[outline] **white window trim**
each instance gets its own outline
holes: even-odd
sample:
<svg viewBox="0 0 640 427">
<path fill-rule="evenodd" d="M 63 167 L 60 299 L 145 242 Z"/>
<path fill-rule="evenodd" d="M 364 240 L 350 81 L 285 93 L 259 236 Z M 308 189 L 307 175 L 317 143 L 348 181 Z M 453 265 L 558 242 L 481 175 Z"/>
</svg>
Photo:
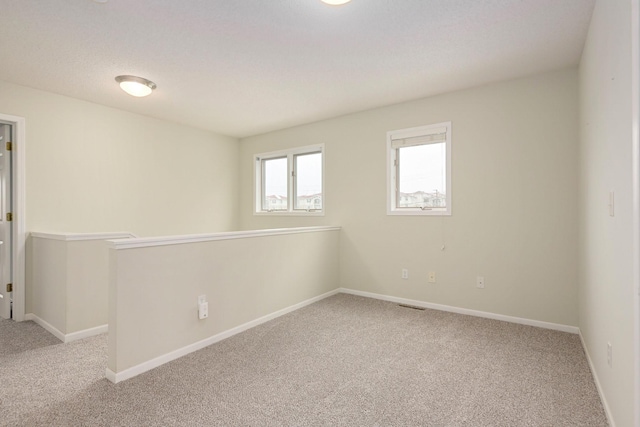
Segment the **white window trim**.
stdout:
<svg viewBox="0 0 640 427">
<path fill-rule="evenodd" d="M 254 168 L 254 177 L 253 181 L 254 197 L 253 214 L 259 216 L 324 216 L 326 208 L 325 187 L 325 144 L 316 144 L 284 150 L 256 154 L 253 156 Z M 322 154 L 322 209 L 309 211 L 301 210 L 294 210 L 294 180 L 291 174 L 294 156 L 302 154 L 309 154 L 319 152 Z M 267 159 L 280 157 L 287 157 L 288 191 L 288 195 L 287 210 L 273 211 L 262 211 L 262 172 L 261 161 Z"/>
<path fill-rule="evenodd" d="M 452 194 L 451 177 L 452 173 L 451 164 L 451 122 L 444 122 L 435 124 L 391 131 L 387 132 L 387 215 L 411 215 L 440 216 L 448 216 L 452 215 Z M 397 177 L 395 159 L 396 161 L 397 150 L 392 148 L 392 140 L 404 138 L 408 138 L 437 133 L 444 128 L 446 128 L 446 186 L 447 190 L 446 199 L 446 208 L 437 208 L 426 210 L 419 208 L 396 208 L 396 183 Z"/>
</svg>

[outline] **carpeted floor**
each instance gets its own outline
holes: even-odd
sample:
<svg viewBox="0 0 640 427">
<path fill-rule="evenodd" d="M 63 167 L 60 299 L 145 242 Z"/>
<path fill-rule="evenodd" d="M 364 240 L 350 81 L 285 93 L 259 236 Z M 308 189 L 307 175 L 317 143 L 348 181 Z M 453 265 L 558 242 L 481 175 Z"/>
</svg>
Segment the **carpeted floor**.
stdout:
<svg viewBox="0 0 640 427">
<path fill-rule="evenodd" d="M 0 321 L 0 426 L 445 426 L 604 426 L 608 425 L 578 335 L 430 310 L 420 311 L 377 300 L 339 294 L 274 320 L 134 378 L 115 385 L 104 378 L 108 339 L 103 335 L 64 345 L 32 322 Z"/>
</svg>

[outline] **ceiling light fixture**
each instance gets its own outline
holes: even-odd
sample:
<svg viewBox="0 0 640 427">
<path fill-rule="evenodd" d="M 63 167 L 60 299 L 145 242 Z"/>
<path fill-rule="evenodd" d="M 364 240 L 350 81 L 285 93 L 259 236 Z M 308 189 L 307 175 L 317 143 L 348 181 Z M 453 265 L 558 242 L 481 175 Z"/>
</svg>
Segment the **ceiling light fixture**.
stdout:
<svg viewBox="0 0 640 427">
<path fill-rule="evenodd" d="M 116 76 L 115 80 L 119 83 L 119 84 L 122 89 L 127 93 L 133 96 L 137 97 L 141 97 L 148 96 L 157 86 L 156 84 L 146 79 L 140 77 L 127 75 Z"/>
<path fill-rule="evenodd" d="M 352 0 L 320 0 L 323 2 L 327 4 L 337 6 L 345 4 L 351 1 Z"/>
</svg>

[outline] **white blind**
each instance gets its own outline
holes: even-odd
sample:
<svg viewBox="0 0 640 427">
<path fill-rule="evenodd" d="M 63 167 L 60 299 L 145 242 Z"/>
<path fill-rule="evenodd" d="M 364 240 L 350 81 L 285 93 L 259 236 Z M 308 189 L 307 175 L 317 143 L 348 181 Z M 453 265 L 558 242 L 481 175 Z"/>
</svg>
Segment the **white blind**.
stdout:
<svg viewBox="0 0 640 427">
<path fill-rule="evenodd" d="M 393 137 L 391 141 L 391 148 L 394 149 L 413 146 L 429 144 L 442 143 L 446 142 L 446 128 L 438 128 L 427 134 L 402 138 Z"/>
</svg>

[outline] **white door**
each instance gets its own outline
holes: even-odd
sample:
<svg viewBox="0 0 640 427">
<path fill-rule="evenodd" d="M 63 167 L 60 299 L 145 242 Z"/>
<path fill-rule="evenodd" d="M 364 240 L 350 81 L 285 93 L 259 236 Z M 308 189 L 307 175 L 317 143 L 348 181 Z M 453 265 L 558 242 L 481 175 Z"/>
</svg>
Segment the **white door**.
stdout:
<svg viewBox="0 0 640 427">
<path fill-rule="evenodd" d="M 12 292 L 9 291 L 9 287 L 12 282 L 12 254 L 11 247 L 12 229 L 10 216 L 12 203 L 11 182 L 11 155 L 10 144 L 12 141 L 12 125 L 0 122 L 0 317 L 7 319 L 12 317 L 11 308 L 12 310 Z"/>
</svg>

